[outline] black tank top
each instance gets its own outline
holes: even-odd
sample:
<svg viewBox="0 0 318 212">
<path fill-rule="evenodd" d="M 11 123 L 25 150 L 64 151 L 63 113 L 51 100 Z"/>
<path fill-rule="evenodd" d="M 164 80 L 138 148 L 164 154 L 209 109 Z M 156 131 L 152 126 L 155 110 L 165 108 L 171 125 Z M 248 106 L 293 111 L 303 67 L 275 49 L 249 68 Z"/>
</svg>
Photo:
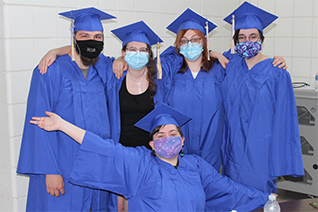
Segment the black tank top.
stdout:
<svg viewBox="0 0 318 212">
<path fill-rule="evenodd" d="M 147 89 L 144 93 L 136 95 L 130 94 L 127 89 L 126 84 L 126 76 L 123 80 L 119 93 L 120 109 L 121 124 L 121 128 L 120 143 L 125 146 L 132 147 L 141 146 L 145 146 L 150 149 L 149 143 L 150 139 L 149 132 L 145 131 L 134 126 L 138 121 L 154 109 L 153 103 L 150 101 L 151 93 L 149 87 Z"/>
</svg>

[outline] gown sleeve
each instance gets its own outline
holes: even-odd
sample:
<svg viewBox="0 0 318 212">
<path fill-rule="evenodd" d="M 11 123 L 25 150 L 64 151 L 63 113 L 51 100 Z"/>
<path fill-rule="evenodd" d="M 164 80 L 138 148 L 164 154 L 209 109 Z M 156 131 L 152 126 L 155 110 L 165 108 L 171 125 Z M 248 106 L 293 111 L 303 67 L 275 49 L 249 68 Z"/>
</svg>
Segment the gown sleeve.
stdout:
<svg viewBox="0 0 318 212">
<path fill-rule="evenodd" d="M 99 75 L 102 80 L 104 85 L 106 85 L 108 80 L 114 75 L 112 71 L 113 68 L 112 67 L 113 61 L 116 59 L 113 57 L 109 57 L 102 54 L 100 54 L 99 57 L 98 61 L 96 62 L 95 67 L 97 70 Z"/>
<path fill-rule="evenodd" d="M 83 186 L 87 186 L 93 188 L 111 191 L 123 195 L 127 198 L 129 198 L 137 194 L 140 186 L 143 180 L 143 176 L 149 168 L 151 153 L 149 150 L 144 147 L 139 147 L 135 148 L 129 147 L 124 147 L 120 144 L 115 142 L 110 139 L 103 139 L 92 133 L 87 131 L 72 170 L 70 177 L 70 182 Z"/>
<path fill-rule="evenodd" d="M 178 71 L 181 66 L 183 62 L 183 58 L 177 53 L 175 47 L 171 46 L 169 46 L 165 51 L 160 54 L 160 58 L 163 71 L 163 74 L 167 74 L 168 76 L 175 73 L 177 71 Z M 164 75 L 163 76 L 164 78 Z"/>
<path fill-rule="evenodd" d="M 160 86 L 158 86 L 158 91 L 162 94 L 163 98 L 167 96 L 171 88 L 173 82 L 172 82 L 174 74 L 176 74 L 179 70 L 183 62 L 183 58 L 180 56 L 178 54 L 173 46 L 169 46 L 165 51 L 160 54 L 160 58 L 162 69 L 162 78 L 160 81 Z"/>
<path fill-rule="evenodd" d="M 62 174 L 58 167 L 57 158 L 58 147 L 57 138 L 57 132 L 47 132 L 44 130 L 39 128 L 35 125 L 29 123 L 32 117 L 36 116 L 37 117 L 46 116 L 44 111 L 54 111 L 55 105 L 58 98 L 59 91 L 55 89 L 60 87 L 61 81 L 59 77 L 59 66 L 54 63 L 50 66 L 47 74 L 42 75 L 37 67 L 34 69 L 31 82 L 27 104 L 27 108 L 24 128 L 17 171 L 17 173 L 32 175 L 39 174 Z"/>
<path fill-rule="evenodd" d="M 273 140 L 271 144 L 272 151 L 270 151 L 271 156 L 270 165 L 272 169 L 271 171 L 273 176 L 291 175 L 295 177 L 303 176 L 304 174 L 303 163 L 301 149 L 301 144 L 299 132 L 298 119 L 296 106 L 294 93 L 290 77 L 288 71 L 283 71 L 279 76 L 276 82 L 275 91 L 275 112 L 273 124 Z"/>
<path fill-rule="evenodd" d="M 233 210 L 242 211 L 251 211 L 262 207 L 266 202 L 268 198 L 269 193 L 262 192 L 254 188 L 246 186 L 237 182 L 236 182 L 225 176 L 220 175 L 212 166 L 202 159 L 198 157 L 198 167 L 201 177 L 202 184 L 205 191 L 206 197 L 206 211 L 229 211 Z"/>
<path fill-rule="evenodd" d="M 100 53 L 99 59 L 96 64 L 95 67 L 98 71 L 98 73 L 101 79 L 105 89 L 106 96 L 110 123 L 112 123 L 110 127 L 111 137 L 115 142 L 119 142 L 120 134 L 120 115 L 119 100 L 118 93 L 116 85 L 118 80 L 113 72 L 113 70 L 112 66 L 115 59 L 114 57 L 106 57 L 105 55 L 101 54 Z"/>
<path fill-rule="evenodd" d="M 223 54 L 227 59 L 231 60 L 234 55 L 234 54 L 231 54 L 231 49 L 229 49 L 228 51 L 223 52 Z M 236 54 L 236 53 L 235 53 Z"/>
</svg>

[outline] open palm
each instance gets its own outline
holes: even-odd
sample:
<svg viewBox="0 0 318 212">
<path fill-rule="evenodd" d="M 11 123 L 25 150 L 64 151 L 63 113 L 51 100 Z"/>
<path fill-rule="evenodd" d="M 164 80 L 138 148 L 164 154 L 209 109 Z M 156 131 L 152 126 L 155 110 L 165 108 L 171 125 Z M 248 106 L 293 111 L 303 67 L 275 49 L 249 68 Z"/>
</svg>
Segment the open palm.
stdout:
<svg viewBox="0 0 318 212">
<path fill-rule="evenodd" d="M 32 120 L 30 120 L 31 125 L 32 124 L 39 125 L 37 126 L 47 131 L 51 131 L 58 130 L 60 129 L 62 120 L 61 117 L 54 113 L 53 113 L 46 111 L 45 114 L 49 116 L 47 117 L 32 117 Z"/>
</svg>

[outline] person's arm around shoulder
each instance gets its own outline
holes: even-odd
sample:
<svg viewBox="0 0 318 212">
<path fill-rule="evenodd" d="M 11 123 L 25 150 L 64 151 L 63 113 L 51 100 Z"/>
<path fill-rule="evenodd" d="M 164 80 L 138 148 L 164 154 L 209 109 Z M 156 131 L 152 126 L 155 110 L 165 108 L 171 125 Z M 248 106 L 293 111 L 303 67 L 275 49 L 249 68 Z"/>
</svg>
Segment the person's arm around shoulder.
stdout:
<svg viewBox="0 0 318 212">
<path fill-rule="evenodd" d="M 124 59 L 124 57 L 122 56 L 118 57 L 113 63 L 113 72 L 117 78 L 117 79 L 121 79 L 119 78 L 123 77 L 123 72 L 128 69 L 128 65 Z"/>
<path fill-rule="evenodd" d="M 225 56 L 218 52 L 215 52 L 211 50 L 209 51 L 209 55 L 211 58 L 215 58 L 218 59 L 219 63 L 221 64 L 224 69 L 225 69 L 229 61 L 229 59 L 225 57 Z"/>
<path fill-rule="evenodd" d="M 287 69 L 287 65 L 284 58 L 281 56 L 275 56 L 273 57 L 274 59 L 273 63 L 272 63 L 274 67 L 278 66 L 278 68 L 283 68 L 285 70 Z"/>
<path fill-rule="evenodd" d="M 56 48 L 58 49 L 53 49 L 46 53 L 39 63 L 38 67 L 40 71 L 41 74 L 45 74 L 47 71 L 48 66 L 49 66 L 56 60 L 57 56 L 65 55 L 71 51 L 71 47 L 69 46 L 63 46 L 65 47 Z"/>
</svg>

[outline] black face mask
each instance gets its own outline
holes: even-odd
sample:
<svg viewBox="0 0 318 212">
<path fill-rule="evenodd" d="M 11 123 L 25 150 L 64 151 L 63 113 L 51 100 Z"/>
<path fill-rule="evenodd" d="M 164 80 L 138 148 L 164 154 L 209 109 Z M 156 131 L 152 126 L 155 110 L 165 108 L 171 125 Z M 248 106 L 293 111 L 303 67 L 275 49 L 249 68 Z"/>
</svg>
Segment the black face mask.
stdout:
<svg viewBox="0 0 318 212">
<path fill-rule="evenodd" d="M 75 46 L 77 52 L 81 55 L 87 58 L 92 59 L 93 59 L 99 56 L 100 53 L 103 49 L 103 45 L 104 45 L 103 41 L 89 40 L 74 40 L 76 41 Z"/>
</svg>

